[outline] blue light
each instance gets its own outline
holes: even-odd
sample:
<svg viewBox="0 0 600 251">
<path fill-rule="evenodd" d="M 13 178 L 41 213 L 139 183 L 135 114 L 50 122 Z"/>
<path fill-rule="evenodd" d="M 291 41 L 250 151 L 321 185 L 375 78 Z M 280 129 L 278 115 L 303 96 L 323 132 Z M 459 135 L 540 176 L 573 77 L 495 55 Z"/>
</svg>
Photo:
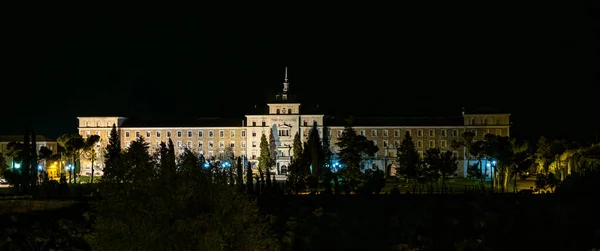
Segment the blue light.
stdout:
<svg viewBox="0 0 600 251">
<path fill-rule="evenodd" d="M 14 164 L 15 168 L 20 168 L 21 166 L 21 164 L 20 163 L 16 163 Z"/>
<path fill-rule="evenodd" d="M 205 162 L 203 166 L 206 168 L 209 168 L 210 167 L 210 163 L 209 162 Z"/>
<path fill-rule="evenodd" d="M 42 170 L 42 166 L 40 165 L 38 165 L 38 170 L 42 171 L 40 170 Z"/>
<path fill-rule="evenodd" d="M 489 163 L 487 163 L 487 167 L 491 167 L 491 164 Z"/>
<path fill-rule="evenodd" d="M 70 164 L 66 167 L 70 170 L 72 170 L 72 165 Z"/>
<path fill-rule="evenodd" d="M 231 164 L 228 162 L 223 162 L 222 165 L 222 167 L 231 167 Z"/>
<path fill-rule="evenodd" d="M 491 162 L 493 163 L 491 164 L 496 165 L 496 161 L 495 160 Z"/>
</svg>

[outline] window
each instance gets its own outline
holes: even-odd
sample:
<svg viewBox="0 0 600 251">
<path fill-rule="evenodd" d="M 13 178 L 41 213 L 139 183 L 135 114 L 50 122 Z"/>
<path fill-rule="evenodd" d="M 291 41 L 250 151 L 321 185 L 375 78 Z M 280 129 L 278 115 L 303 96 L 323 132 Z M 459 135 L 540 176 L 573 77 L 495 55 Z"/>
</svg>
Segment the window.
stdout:
<svg viewBox="0 0 600 251">
<path fill-rule="evenodd" d="M 191 138 L 192 136 L 193 138 L 193 132 L 192 131 L 188 131 L 187 133 L 187 137 Z"/>
<path fill-rule="evenodd" d="M 128 138 L 130 137 L 130 132 L 128 131 L 125 132 L 125 137 Z"/>
<path fill-rule="evenodd" d="M 276 109 L 276 114 L 280 114 L 280 109 Z"/>
<path fill-rule="evenodd" d="M 453 157 L 458 158 L 459 155 L 457 151 L 453 151 L 452 154 L 453 152 Z"/>
<path fill-rule="evenodd" d="M 252 147 L 256 147 L 256 141 L 252 141 Z"/>
<path fill-rule="evenodd" d="M 182 146 L 182 141 L 177 141 L 177 146 L 178 148 L 182 148 L 183 144 Z"/>
<path fill-rule="evenodd" d="M 161 145 L 161 141 L 157 141 L 155 142 L 156 144 L 156 148 L 159 149 Z"/>
<path fill-rule="evenodd" d="M 388 141 L 387 140 L 383 140 L 382 143 L 384 148 L 387 148 L 388 146 Z"/>
<path fill-rule="evenodd" d="M 424 157 L 423 151 L 418 151 L 419 157 L 422 158 Z"/>
<path fill-rule="evenodd" d="M 246 137 L 246 131 L 241 131 L 241 137 Z"/>
<path fill-rule="evenodd" d="M 373 140 L 374 145 L 377 145 L 377 141 L 375 140 Z"/>
<path fill-rule="evenodd" d="M 253 160 L 256 159 L 256 154 L 253 154 L 252 157 Z"/>
<path fill-rule="evenodd" d="M 394 137 L 400 137 L 400 130 L 394 130 Z"/>
<path fill-rule="evenodd" d="M 288 109 L 288 114 L 292 114 L 292 110 L 290 109 Z"/>
<path fill-rule="evenodd" d="M 452 135 L 454 137 L 458 137 L 458 130 L 456 129 L 454 129 Z"/>
<path fill-rule="evenodd" d="M 252 137 L 256 137 L 256 132 L 252 132 Z"/>
<path fill-rule="evenodd" d="M 440 147 L 445 148 L 447 147 L 447 143 L 446 140 L 441 140 L 440 145 Z"/>
<path fill-rule="evenodd" d="M 485 129 L 484 131 L 484 135 L 486 135 L 490 133 L 490 130 L 489 129 Z"/>
<path fill-rule="evenodd" d="M 241 141 L 241 148 L 245 148 L 246 146 L 246 142 L 245 141 Z"/>
<path fill-rule="evenodd" d="M 158 138 L 162 137 L 161 132 L 159 131 L 156 132 L 156 137 Z"/>
<path fill-rule="evenodd" d="M 182 131 L 177 131 L 177 137 L 180 138 L 182 137 Z"/>
<path fill-rule="evenodd" d="M 502 129 L 496 129 L 496 133 L 498 136 L 502 136 Z"/>
<path fill-rule="evenodd" d="M 308 126 L 308 125 L 307 121 L 304 121 L 303 124 L 304 126 Z"/>
<path fill-rule="evenodd" d="M 373 137 L 377 137 L 377 130 L 373 129 L 371 131 L 371 136 Z"/>
<path fill-rule="evenodd" d="M 219 141 L 219 148 L 224 148 L 225 147 L 224 142 L 225 141 Z"/>
<path fill-rule="evenodd" d="M 172 136 L 170 131 L 167 131 L 167 137 L 170 138 L 172 137 L 170 136 Z"/>
<path fill-rule="evenodd" d="M 208 157 L 210 158 L 214 156 L 214 152 L 212 151 L 208 151 Z"/>
<path fill-rule="evenodd" d="M 471 120 L 471 125 L 475 125 L 476 124 L 476 120 L 474 119 Z"/>
<path fill-rule="evenodd" d="M 222 137 L 220 138 L 224 137 L 224 132 L 225 131 L 221 130 L 219 132 L 219 137 Z"/>
<path fill-rule="evenodd" d="M 429 148 L 435 148 L 435 141 L 434 140 L 430 140 L 429 143 Z"/>
<path fill-rule="evenodd" d="M 488 123 L 488 119 L 484 119 L 483 121 L 483 125 L 487 125 Z"/>
<path fill-rule="evenodd" d="M 382 133 L 383 138 L 384 137 L 388 137 L 388 130 L 383 130 Z"/>
<path fill-rule="evenodd" d="M 213 138 L 214 137 L 214 133 L 211 129 L 208 134 L 209 139 L 210 138 Z"/>
<path fill-rule="evenodd" d="M 423 133 L 421 129 L 418 129 L 417 131 L 417 135 L 418 137 L 422 137 L 423 135 Z"/>
<path fill-rule="evenodd" d="M 262 125 L 263 127 L 266 126 L 266 122 L 264 121 L 262 121 Z"/>
<path fill-rule="evenodd" d="M 252 123 L 252 126 L 256 126 L 256 122 L 254 120 Z"/>
<path fill-rule="evenodd" d="M 418 140 L 417 143 L 417 147 L 421 148 L 423 145 L 423 144 L 422 140 Z"/>
<path fill-rule="evenodd" d="M 343 135 L 343 130 L 338 130 L 337 132 L 337 136 L 340 137 Z"/>
<path fill-rule="evenodd" d="M 366 133 L 364 129 L 361 129 L 360 132 L 361 137 L 362 136 L 366 136 Z"/>
<path fill-rule="evenodd" d="M 149 138 L 151 137 L 151 132 L 149 131 L 146 132 L 146 137 Z"/>
<path fill-rule="evenodd" d="M 128 148 L 130 145 L 130 141 L 126 141 L 125 144 L 126 147 Z"/>
<path fill-rule="evenodd" d="M 203 131 L 199 130 L 198 133 L 198 137 L 202 138 L 203 136 Z"/>
<path fill-rule="evenodd" d="M 135 137 L 138 138 L 140 137 L 140 132 L 138 131 L 135 132 Z"/>
<path fill-rule="evenodd" d="M 447 136 L 446 133 L 446 129 L 441 129 L 441 135 L 442 137 L 446 137 Z"/>
<path fill-rule="evenodd" d="M 435 135 L 435 130 L 433 129 L 429 129 L 429 135 L 430 137 L 434 137 Z"/>
<path fill-rule="evenodd" d="M 289 136 L 289 130 L 278 130 L 278 135 L 281 136 Z"/>
<path fill-rule="evenodd" d="M 400 141 L 398 140 L 394 140 L 394 146 L 395 148 L 399 148 L 400 146 Z"/>
<path fill-rule="evenodd" d="M 198 143 L 198 148 L 201 149 L 203 148 L 203 143 L 204 142 L 200 141 Z"/>
<path fill-rule="evenodd" d="M 494 118 L 490 118 L 489 123 L 492 125 L 496 124 L 495 123 L 495 119 Z"/>
<path fill-rule="evenodd" d="M 186 143 L 186 147 L 190 149 L 192 148 L 192 143 L 193 142 L 189 141 Z"/>
<path fill-rule="evenodd" d="M 412 137 L 412 130 L 408 129 L 406 131 L 410 137 L 411 135 Z"/>
<path fill-rule="evenodd" d="M 229 146 L 232 148 L 236 147 L 235 146 L 235 141 L 231 141 Z"/>
<path fill-rule="evenodd" d="M 208 147 L 210 148 L 214 148 L 214 142 L 213 141 L 209 141 Z"/>
</svg>

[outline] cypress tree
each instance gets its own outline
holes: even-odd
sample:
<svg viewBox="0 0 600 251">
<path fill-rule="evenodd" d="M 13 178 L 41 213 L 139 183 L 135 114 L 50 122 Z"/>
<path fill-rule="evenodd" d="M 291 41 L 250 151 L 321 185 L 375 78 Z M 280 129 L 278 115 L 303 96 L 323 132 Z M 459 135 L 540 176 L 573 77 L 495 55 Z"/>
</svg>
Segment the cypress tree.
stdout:
<svg viewBox="0 0 600 251">
<path fill-rule="evenodd" d="M 236 163 L 236 182 L 241 192 L 243 188 L 243 172 L 242 161 L 242 157 L 240 156 L 238 156 Z"/>
<path fill-rule="evenodd" d="M 251 164 L 248 164 L 247 169 L 246 176 L 246 180 L 247 192 L 249 193 L 253 193 L 254 191 L 253 178 L 252 173 L 252 169 Z"/>
<path fill-rule="evenodd" d="M 31 155 L 30 162 L 31 162 L 30 167 L 31 176 L 30 179 L 30 184 L 32 188 L 35 188 L 37 184 L 38 175 L 37 146 L 36 135 L 34 131 L 32 131 L 31 136 L 31 140 L 30 157 Z"/>
</svg>

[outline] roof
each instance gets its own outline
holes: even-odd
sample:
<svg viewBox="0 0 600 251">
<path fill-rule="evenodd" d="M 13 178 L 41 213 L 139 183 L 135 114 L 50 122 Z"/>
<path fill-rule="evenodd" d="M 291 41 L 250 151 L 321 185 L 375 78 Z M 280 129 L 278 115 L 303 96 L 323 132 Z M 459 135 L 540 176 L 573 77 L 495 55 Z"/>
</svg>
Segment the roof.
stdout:
<svg viewBox="0 0 600 251">
<path fill-rule="evenodd" d="M 24 136 L 25 135 L 0 135 L 0 142 L 23 142 Z M 52 139 L 41 135 L 36 135 L 36 142 L 54 142 L 56 141 Z"/>
<path fill-rule="evenodd" d="M 471 114 L 510 114 L 494 108 L 488 107 L 477 107 L 477 108 L 470 110 L 469 110 L 464 113 L 468 115 Z"/>
<path fill-rule="evenodd" d="M 120 127 L 137 127 L 141 128 L 150 127 L 242 127 L 242 118 L 237 119 L 231 118 L 226 118 L 214 117 L 212 118 L 198 118 L 194 119 L 176 118 L 151 118 L 153 119 L 145 118 L 127 118 Z"/>
<path fill-rule="evenodd" d="M 452 117 L 356 117 L 352 118 L 352 126 L 405 126 L 464 126 L 464 119 L 460 116 L 454 116 Z M 326 117 L 326 125 L 337 126 L 344 126 L 347 124 L 346 117 Z"/>
</svg>

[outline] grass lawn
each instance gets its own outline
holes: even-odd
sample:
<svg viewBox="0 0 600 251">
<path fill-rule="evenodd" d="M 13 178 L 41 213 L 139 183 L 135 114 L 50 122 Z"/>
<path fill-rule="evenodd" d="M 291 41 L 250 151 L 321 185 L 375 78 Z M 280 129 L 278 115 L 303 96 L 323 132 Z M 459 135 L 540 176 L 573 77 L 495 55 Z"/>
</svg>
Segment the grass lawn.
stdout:
<svg viewBox="0 0 600 251">
<path fill-rule="evenodd" d="M 77 178 L 77 183 L 90 183 L 91 179 L 91 176 L 81 176 Z M 94 183 L 98 183 L 100 181 L 101 177 L 102 176 L 94 176 Z"/>
</svg>

